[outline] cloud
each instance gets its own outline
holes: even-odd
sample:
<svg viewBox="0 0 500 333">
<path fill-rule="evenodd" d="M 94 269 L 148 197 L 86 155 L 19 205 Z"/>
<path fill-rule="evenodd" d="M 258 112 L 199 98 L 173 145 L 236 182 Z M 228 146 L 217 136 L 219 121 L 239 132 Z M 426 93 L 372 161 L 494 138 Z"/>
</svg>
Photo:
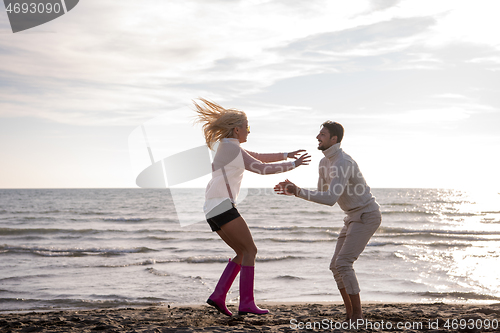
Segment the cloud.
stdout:
<svg viewBox="0 0 500 333">
<path fill-rule="evenodd" d="M 124 125 L 146 118 L 162 109 L 173 109 L 200 95 L 208 97 L 239 94 L 253 91 L 270 80 L 271 73 L 254 70 L 268 63 L 263 57 L 254 57 L 260 52 L 262 36 L 267 28 L 261 28 L 258 18 L 264 16 L 259 3 L 188 1 L 178 3 L 147 0 L 139 9 L 134 1 L 122 1 L 118 7 L 114 1 L 87 1 L 64 17 L 27 33 L 0 36 L 0 85 L 6 88 L 1 91 L 0 116 L 34 116 L 64 123 L 91 125 L 111 124 Z M 289 5 L 288 12 L 297 14 L 301 11 Z M 273 12 L 267 12 L 265 20 L 273 21 Z"/>
<path fill-rule="evenodd" d="M 439 98 L 448 99 L 467 100 L 471 100 L 468 97 L 460 94 L 452 93 L 445 93 L 441 94 L 437 94 L 430 97 Z"/>
<path fill-rule="evenodd" d="M 280 82 L 295 78 L 304 78 L 306 84 L 308 76 L 328 73 L 385 70 L 442 69 L 454 54 L 465 54 L 470 45 L 446 54 L 435 48 L 426 47 L 423 41 L 432 33 L 439 19 L 435 14 L 444 8 L 427 7 L 416 17 L 411 17 L 411 2 L 381 1 L 342 4 L 342 10 L 333 2 L 321 0 L 309 2 L 295 1 L 188 1 L 179 2 L 147 1 L 138 9 L 134 1 L 121 1 L 118 7 L 114 1 L 96 1 L 88 0 L 63 17 L 28 33 L 0 36 L 0 84 L 3 88 L 0 94 L 0 116 L 34 116 L 64 123 L 92 125 L 130 125 L 160 112 L 184 105 L 194 97 L 203 96 L 221 101 L 236 100 L 263 92 Z M 371 7 L 375 13 L 358 16 Z M 478 53 L 469 52 L 471 60 Z M 494 55 L 484 52 L 481 57 Z M 478 66 L 485 62 L 475 61 Z"/>
<path fill-rule="evenodd" d="M 468 62 L 475 63 L 479 63 L 496 64 L 500 64 L 500 56 L 493 56 L 491 57 L 474 58 Z"/>
<path fill-rule="evenodd" d="M 187 105 L 195 97 L 207 97 L 227 106 L 246 110 L 253 131 L 247 148 L 262 151 L 303 148 L 295 145 L 303 143 L 316 152 L 315 137 L 320 124 L 327 119 L 338 120 L 348 128 L 347 143 L 366 151 L 368 139 L 377 155 L 379 143 L 389 155 L 400 154 L 409 136 L 418 137 L 424 128 L 431 128 L 437 136 L 457 136 L 469 133 L 483 157 L 490 153 L 479 143 L 486 137 L 498 138 L 499 105 L 498 96 L 499 77 L 493 70 L 498 67 L 499 49 L 497 6 L 495 2 L 392 0 L 354 1 L 300 0 L 194 0 L 176 1 L 144 0 L 139 7 L 133 0 L 86 0 L 62 17 L 30 31 L 12 35 L 4 13 L 0 13 L 0 116 L 6 124 L 16 124 L 14 131 L 27 142 L 35 141 L 48 150 L 50 145 L 40 134 L 35 140 L 31 130 L 22 124 L 34 123 L 43 135 L 52 126 L 65 131 L 64 143 L 86 163 L 112 157 L 107 152 L 97 157 L 93 152 L 104 147 L 108 150 L 123 149 L 119 142 L 127 126 L 135 127 L 168 111 Z M 11 137 L 6 138 L 13 161 L 21 150 Z M 91 179 L 107 177 L 99 167 Z M 41 150 L 24 152 L 26 156 L 42 154 Z M 14 171 L 24 164 L 18 161 L 10 168 Z M 396 141 L 400 145 L 391 151 L 391 143 Z M 50 166 L 54 160 L 48 159 L 41 163 Z M 98 131 L 102 136 L 89 143 Z M 177 126 L 181 136 L 187 133 Z M 159 133 L 164 133 L 164 127 L 158 126 Z M 51 156 L 60 156 L 54 149 Z M 69 171 L 68 164 L 60 164 Z M 112 140 L 116 145 L 106 146 Z"/>
<path fill-rule="evenodd" d="M 401 113 L 396 115 L 392 115 L 386 118 L 394 121 L 402 123 L 415 124 L 434 124 L 444 122 L 448 123 L 452 122 L 461 121 L 470 118 L 471 112 L 465 109 L 458 107 L 448 107 L 450 108 L 430 109 L 412 110 Z"/>
<path fill-rule="evenodd" d="M 397 124 L 408 124 L 415 125 L 426 124 L 435 126 L 440 124 L 438 123 L 451 123 L 468 119 L 477 112 L 463 108 L 456 106 L 458 107 L 428 108 L 418 109 L 405 111 L 401 111 L 396 113 L 377 113 L 379 114 L 361 112 L 355 113 L 337 113 L 335 117 L 339 118 L 353 120 L 375 120 L 388 123 Z"/>
<path fill-rule="evenodd" d="M 278 51 L 282 54 L 302 54 L 306 52 L 310 54 L 325 52 L 334 55 L 342 55 L 346 52 L 348 56 L 354 50 L 365 48 L 372 49 L 371 53 L 376 52 L 377 48 L 387 48 L 388 43 L 395 44 L 400 43 L 402 39 L 414 36 L 423 32 L 436 22 L 431 18 L 413 18 L 409 19 L 396 19 L 339 31 L 317 34 L 291 43 Z"/>
<path fill-rule="evenodd" d="M 395 6 L 399 3 L 400 3 L 400 0 L 371 0 L 371 9 L 374 11 L 384 10 Z"/>
</svg>

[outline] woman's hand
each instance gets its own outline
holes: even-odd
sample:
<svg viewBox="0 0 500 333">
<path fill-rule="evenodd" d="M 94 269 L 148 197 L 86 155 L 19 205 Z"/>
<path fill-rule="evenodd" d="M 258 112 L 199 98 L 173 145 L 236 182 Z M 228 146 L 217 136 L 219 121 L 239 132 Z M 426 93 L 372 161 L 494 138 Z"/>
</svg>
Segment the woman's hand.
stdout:
<svg viewBox="0 0 500 333">
<path fill-rule="evenodd" d="M 308 165 L 311 157 L 306 153 L 305 153 L 295 160 L 295 166 L 297 167 L 301 165 Z"/>
<path fill-rule="evenodd" d="M 281 182 L 277 184 L 274 188 L 275 192 L 280 195 L 297 195 L 300 188 L 293 183 L 287 179 L 283 182 Z"/>
<path fill-rule="evenodd" d="M 296 158 L 294 159 L 298 158 L 296 157 L 299 153 L 304 152 L 307 150 L 301 149 L 299 150 L 295 150 L 297 151 L 290 152 L 287 154 L 287 158 Z"/>
</svg>

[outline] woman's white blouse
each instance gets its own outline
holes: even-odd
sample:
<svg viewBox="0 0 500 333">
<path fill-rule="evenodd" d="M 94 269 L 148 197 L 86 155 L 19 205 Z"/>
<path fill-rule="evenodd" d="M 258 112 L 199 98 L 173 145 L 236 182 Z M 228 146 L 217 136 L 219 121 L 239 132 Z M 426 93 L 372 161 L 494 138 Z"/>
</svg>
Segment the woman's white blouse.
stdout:
<svg viewBox="0 0 500 333">
<path fill-rule="evenodd" d="M 212 178 L 206 187 L 205 197 L 204 212 L 207 218 L 215 216 L 221 213 L 220 211 L 212 212 L 213 209 L 229 199 L 235 205 L 239 194 L 244 170 L 260 174 L 275 174 L 288 171 L 295 168 L 295 161 L 269 164 L 272 162 L 286 160 L 288 153 L 282 153 L 260 154 L 244 150 L 237 139 L 225 138 L 220 141 L 212 165 Z"/>
</svg>

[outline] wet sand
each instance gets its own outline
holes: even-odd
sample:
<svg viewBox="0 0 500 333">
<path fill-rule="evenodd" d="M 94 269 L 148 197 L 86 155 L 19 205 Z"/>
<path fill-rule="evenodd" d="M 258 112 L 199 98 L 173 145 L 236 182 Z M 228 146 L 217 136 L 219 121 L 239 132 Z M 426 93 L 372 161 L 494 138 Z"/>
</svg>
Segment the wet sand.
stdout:
<svg viewBox="0 0 500 333">
<path fill-rule="evenodd" d="M 0 313 L 0 332 L 216 332 L 292 332 L 315 331 L 342 332 L 346 331 L 371 332 L 500 332 L 500 303 L 492 304 L 446 304 L 442 303 L 422 304 L 364 304 L 365 322 L 353 323 L 349 328 L 348 323 L 344 323 L 345 313 L 341 304 L 323 303 L 258 303 L 262 307 L 270 309 L 270 314 L 260 316 L 254 315 L 226 317 L 208 305 L 180 306 L 173 305 L 147 308 L 131 308 L 15 313 Z M 230 310 L 237 313 L 237 305 L 229 305 Z"/>
</svg>

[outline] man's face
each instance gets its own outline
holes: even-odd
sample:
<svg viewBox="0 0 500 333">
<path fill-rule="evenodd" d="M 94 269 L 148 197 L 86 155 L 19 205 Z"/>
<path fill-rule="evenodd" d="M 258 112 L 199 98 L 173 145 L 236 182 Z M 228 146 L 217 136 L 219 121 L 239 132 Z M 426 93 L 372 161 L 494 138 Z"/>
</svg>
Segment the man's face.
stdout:
<svg viewBox="0 0 500 333">
<path fill-rule="evenodd" d="M 333 145 L 337 143 L 337 136 L 330 137 L 330 133 L 328 129 L 324 127 L 323 126 L 319 133 L 316 137 L 319 143 L 318 145 L 318 149 L 323 151 L 329 148 Z"/>
</svg>

